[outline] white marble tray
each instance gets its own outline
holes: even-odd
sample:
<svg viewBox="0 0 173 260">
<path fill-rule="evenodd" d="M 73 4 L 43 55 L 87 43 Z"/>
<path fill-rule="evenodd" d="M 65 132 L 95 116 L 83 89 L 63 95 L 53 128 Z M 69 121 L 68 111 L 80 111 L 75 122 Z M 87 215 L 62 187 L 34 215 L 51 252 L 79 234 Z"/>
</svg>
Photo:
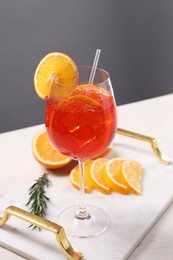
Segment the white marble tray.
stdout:
<svg viewBox="0 0 173 260">
<path fill-rule="evenodd" d="M 126 259 L 144 237 L 165 210 L 173 200 L 173 165 L 165 166 L 160 163 L 157 158 L 153 155 L 149 145 L 126 137 L 117 136 L 115 145 L 108 157 L 123 156 L 135 159 L 142 163 L 144 169 L 142 195 L 141 196 L 133 195 L 123 195 L 115 193 L 108 195 L 104 195 L 97 191 L 94 191 L 86 196 L 87 203 L 98 206 L 109 214 L 111 222 L 110 228 L 103 234 L 97 237 L 88 239 L 77 239 L 73 237 L 68 237 L 69 241 L 77 248 L 84 253 L 85 259 L 90 260 L 98 259 L 103 260 L 107 259 L 112 260 L 119 260 Z M 66 259 L 57 244 L 54 235 L 44 230 L 40 232 L 32 231 L 27 228 L 28 224 L 16 218 L 12 217 L 0 230 L 0 245 L 28 259 L 36 260 L 45 260 Z M 55 222 L 57 213 L 65 207 L 78 202 L 79 193 L 71 186 L 68 175 L 61 174 L 66 169 L 62 169 L 49 176 L 53 185 L 48 190 L 48 195 L 51 200 L 46 218 Z M 27 163 L 31 162 L 32 167 L 26 168 L 22 178 L 11 185 L 4 191 L 0 191 L 0 216 L 5 208 L 10 205 L 14 205 L 26 209 L 25 204 L 28 198 L 27 191 L 35 179 L 39 177 L 45 170 L 34 161 L 30 156 Z M 167 155 L 172 155 L 172 144 L 165 140 L 159 140 L 159 147 L 169 154 Z M 22 170 L 18 167 L 18 171 Z M 69 171 L 70 165 L 67 170 Z"/>
</svg>

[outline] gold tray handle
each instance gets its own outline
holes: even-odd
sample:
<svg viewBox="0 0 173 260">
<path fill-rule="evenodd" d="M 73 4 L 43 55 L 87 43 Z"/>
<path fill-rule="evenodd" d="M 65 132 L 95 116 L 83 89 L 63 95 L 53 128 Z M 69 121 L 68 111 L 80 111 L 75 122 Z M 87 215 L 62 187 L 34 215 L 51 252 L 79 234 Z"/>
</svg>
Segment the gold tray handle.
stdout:
<svg viewBox="0 0 173 260">
<path fill-rule="evenodd" d="M 10 206 L 5 209 L 4 214 L 2 218 L 0 218 L 0 226 L 1 226 L 6 223 L 7 220 L 12 216 L 18 217 L 18 218 L 30 223 L 31 224 L 38 227 L 49 231 L 55 234 L 56 236 L 57 241 L 59 244 L 62 250 L 67 257 L 72 260 L 80 260 L 84 259 L 84 255 L 72 246 L 68 240 L 66 236 L 65 231 L 63 227 L 57 224 L 26 211 L 17 207 L 13 206 Z"/>
<path fill-rule="evenodd" d="M 158 146 L 157 141 L 155 138 L 144 135 L 120 128 L 117 129 L 117 134 L 118 134 L 133 138 L 150 143 L 150 144 L 152 148 L 153 152 L 157 158 L 158 158 L 160 162 L 166 165 L 170 164 L 171 162 L 171 158 L 167 156 L 167 155 L 162 152 L 161 151 Z"/>
</svg>

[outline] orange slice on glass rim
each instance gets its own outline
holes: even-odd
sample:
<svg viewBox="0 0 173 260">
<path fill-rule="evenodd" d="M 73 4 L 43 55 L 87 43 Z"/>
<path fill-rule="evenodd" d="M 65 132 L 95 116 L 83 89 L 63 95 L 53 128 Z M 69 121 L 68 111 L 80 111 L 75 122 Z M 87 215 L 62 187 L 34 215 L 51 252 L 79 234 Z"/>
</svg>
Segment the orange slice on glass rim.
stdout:
<svg viewBox="0 0 173 260">
<path fill-rule="evenodd" d="M 53 52 L 48 54 L 39 62 L 34 75 L 34 83 L 36 92 L 40 98 L 44 100 L 48 99 L 49 94 L 51 86 L 53 85 L 58 86 L 57 97 L 60 98 L 64 98 L 64 97 L 69 95 L 73 92 L 75 87 L 77 86 L 78 80 L 78 70 L 76 65 L 74 61 L 66 54 L 59 52 Z"/>
<path fill-rule="evenodd" d="M 47 133 L 45 129 L 44 129 L 40 131 L 33 137 L 32 142 L 32 151 L 35 158 L 41 165 L 49 169 L 57 169 L 66 166 L 72 160 L 67 156 L 62 154 L 53 147 L 49 140 Z"/>
</svg>

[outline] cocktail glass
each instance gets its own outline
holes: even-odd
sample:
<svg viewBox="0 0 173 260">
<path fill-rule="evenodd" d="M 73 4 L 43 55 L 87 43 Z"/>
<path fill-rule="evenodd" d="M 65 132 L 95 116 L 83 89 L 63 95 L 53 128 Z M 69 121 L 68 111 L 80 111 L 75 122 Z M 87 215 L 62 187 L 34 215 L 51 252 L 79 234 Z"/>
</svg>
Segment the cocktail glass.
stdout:
<svg viewBox="0 0 173 260">
<path fill-rule="evenodd" d="M 59 98 L 58 93 L 58 89 L 67 88 L 58 83 L 52 85 L 46 107 L 45 124 L 49 138 L 52 143 L 61 153 L 69 156 L 73 159 L 78 161 L 80 174 L 80 196 L 79 205 L 74 205 L 63 210 L 58 217 L 58 223 L 62 225 L 65 229 L 67 234 L 82 237 L 89 237 L 98 235 L 105 231 L 109 224 L 109 216 L 100 208 L 90 205 L 85 205 L 84 172 L 84 165 L 86 160 L 94 158 L 110 145 L 115 135 L 117 124 L 117 109 L 109 74 L 104 70 L 97 68 L 95 74 L 93 84 L 88 84 L 92 69 L 93 68 L 84 66 L 82 67 L 78 67 L 79 77 L 78 87 L 77 85 L 71 94 L 62 98 Z"/>
</svg>

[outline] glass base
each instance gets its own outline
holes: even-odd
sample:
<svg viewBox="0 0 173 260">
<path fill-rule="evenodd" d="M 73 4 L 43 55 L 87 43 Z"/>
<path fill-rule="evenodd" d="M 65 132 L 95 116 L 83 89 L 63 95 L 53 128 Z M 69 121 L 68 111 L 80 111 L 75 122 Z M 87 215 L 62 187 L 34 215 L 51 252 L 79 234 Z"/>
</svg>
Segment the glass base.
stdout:
<svg viewBox="0 0 173 260">
<path fill-rule="evenodd" d="M 75 205 L 67 208 L 62 211 L 58 216 L 58 224 L 59 224 L 63 227 L 64 227 L 66 234 L 68 235 L 85 238 L 99 235 L 104 232 L 108 228 L 109 224 L 109 217 L 104 211 L 99 208 L 90 205 L 86 205 L 87 212 L 87 216 L 83 219 L 78 213 L 80 207 Z"/>
</svg>

